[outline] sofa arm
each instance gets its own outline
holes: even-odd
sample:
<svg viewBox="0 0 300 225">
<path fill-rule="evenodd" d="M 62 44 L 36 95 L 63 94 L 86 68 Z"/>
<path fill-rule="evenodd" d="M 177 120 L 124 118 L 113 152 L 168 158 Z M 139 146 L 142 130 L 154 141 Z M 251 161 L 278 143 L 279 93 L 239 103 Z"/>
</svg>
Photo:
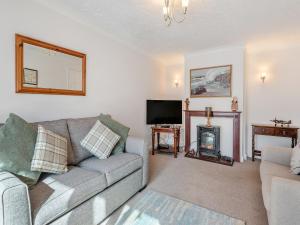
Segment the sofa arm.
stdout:
<svg viewBox="0 0 300 225">
<path fill-rule="evenodd" d="M 126 145 L 126 149 L 125 147 L 126 152 L 131 153 L 137 154 L 143 157 L 143 180 L 142 185 L 143 187 L 147 185 L 148 181 L 149 162 L 149 152 L 147 149 L 145 141 L 143 139 L 130 136 L 127 138 Z"/>
<path fill-rule="evenodd" d="M 262 150 L 262 160 L 264 161 L 268 161 L 283 165 L 288 166 L 290 165 L 290 163 L 292 152 L 292 148 L 276 147 L 267 147 Z"/>
<path fill-rule="evenodd" d="M 31 225 L 31 214 L 30 203 L 27 184 L 25 184 L 12 174 L 1 170 L 0 175 L 0 225 Z"/>
<path fill-rule="evenodd" d="M 292 225 L 299 224 L 300 218 L 300 181 L 297 181 L 284 178 L 276 177 L 272 177 L 271 198 L 271 202 L 270 221 L 270 225 Z"/>
</svg>

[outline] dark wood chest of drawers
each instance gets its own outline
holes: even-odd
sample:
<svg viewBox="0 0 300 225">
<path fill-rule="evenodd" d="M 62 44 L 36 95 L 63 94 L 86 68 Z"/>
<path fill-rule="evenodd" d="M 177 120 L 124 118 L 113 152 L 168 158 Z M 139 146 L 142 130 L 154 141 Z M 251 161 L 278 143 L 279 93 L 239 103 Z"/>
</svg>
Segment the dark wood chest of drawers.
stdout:
<svg viewBox="0 0 300 225">
<path fill-rule="evenodd" d="M 257 156 L 261 156 L 261 151 L 255 149 L 255 136 L 258 135 L 274 136 L 281 137 L 287 137 L 292 139 L 292 142 L 291 147 L 293 147 L 297 144 L 298 134 L 298 127 L 285 127 L 269 125 L 265 125 L 253 124 L 252 127 L 252 161 L 254 161 L 256 155 Z"/>
</svg>

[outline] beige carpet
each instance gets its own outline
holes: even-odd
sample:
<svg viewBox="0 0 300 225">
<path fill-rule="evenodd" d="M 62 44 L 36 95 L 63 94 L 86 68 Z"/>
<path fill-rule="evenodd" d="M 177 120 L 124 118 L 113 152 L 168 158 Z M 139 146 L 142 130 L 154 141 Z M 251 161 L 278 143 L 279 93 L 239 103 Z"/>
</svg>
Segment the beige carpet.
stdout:
<svg viewBox="0 0 300 225">
<path fill-rule="evenodd" d="M 235 163 L 233 167 L 226 166 L 193 159 L 185 158 L 182 152 L 176 160 L 172 155 L 158 154 L 150 157 L 150 181 L 148 188 L 173 196 L 228 215 L 246 221 L 246 225 L 267 225 L 267 218 L 265 209 L 263 205 L 261 190 L 261 184 L 259 176 L 259 162 L 247 161 L 243 163 Z"/>
</svg>

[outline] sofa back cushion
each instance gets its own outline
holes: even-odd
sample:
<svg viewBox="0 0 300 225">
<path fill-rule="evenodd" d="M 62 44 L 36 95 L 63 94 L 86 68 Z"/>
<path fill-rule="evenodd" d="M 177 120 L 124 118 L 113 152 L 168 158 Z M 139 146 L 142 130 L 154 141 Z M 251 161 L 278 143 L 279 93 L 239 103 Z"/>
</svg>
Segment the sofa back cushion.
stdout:
<svg viewBox="0 0 300 225">
<path fill-rule="evenodd" d="M 68 157 L 67 155 L 68 161 L 68 165 L 74 165 L 75 163 L 74 155 L 73 153 L 72 146 L 69 133 L 67 124 L 67 120 L 63 119 L 60 120 L 50 121 L 39 122 L 33 123 L 35 129 L 38 130 L 38 125 L 42 125 L 46 130 L 49 130 L 67 139 L 67 151 Z"/>
<path fill-rule="evenodd" d="M 89 118 L 72 119 L 68 119 L 67 122 L 71 141 L 73 150 L 74 159 L 74 163 L 75 165 L 84 160 L 92 156 L 93 156 L 90 152 L 82 147 L 80 142 L 81 142 L 89 132 L 95 124 L 98 119 L 98 117 L 87 117 Z"/>
<path fill-rule="evenodd" d="M 14 114 L 10 114 L 5 124 L 0 129 L 0 171 L 7 171 L 12 173 L 16 175 L 25 183 L 29 186 L 34 185 L 37 181 L 40 175 L 40 172 L 35 172 L 31 171 L 31 162 L 34 152 L 35 145 L 37 134 L 37 132 L 33 129 L 32 125 L 28 123 L 24 120 L 18 116 Z"/>
<path fill-rule="evenodd" d="M 125 151 L 125 145 L 128 135 L 130 128 L 127 127 L 115 120 L 110 117 L 112 116 L 108 115 L 100 114 L 99 118 L 100 122 L 106 126 L 115 133 L 119 135 L 121 137 L 119 141 L 114 148 L 112 152 L 112 155 L 121 153 Z"/>
<path fill-rule="evenodd" d="M 293 148 L 292 153 L 290 165 L 291 167 L 291 172 L 296 175 L 300 175 L 300 142 L 298 145 Z"/>
</svg>

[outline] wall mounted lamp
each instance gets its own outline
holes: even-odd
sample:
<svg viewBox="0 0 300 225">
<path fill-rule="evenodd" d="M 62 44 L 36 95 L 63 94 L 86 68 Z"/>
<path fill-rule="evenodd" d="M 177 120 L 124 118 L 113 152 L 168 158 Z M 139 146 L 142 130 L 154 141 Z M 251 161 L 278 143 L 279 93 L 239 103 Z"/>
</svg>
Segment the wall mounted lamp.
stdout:
<svg viewBox="0 0 300 225">
<path fill-rule="evenodd" d="M 179 84 L 179 82 L 180 81 L 176 80 L 174 82 L 175 87 L 178 88 Z"/>
<path fill-rule="evenodd" d="M 260 78 L 262 81 L 264 83 L 267 76 L 267 73 L 266 72 L 262 72 Z"/>
</svg>

